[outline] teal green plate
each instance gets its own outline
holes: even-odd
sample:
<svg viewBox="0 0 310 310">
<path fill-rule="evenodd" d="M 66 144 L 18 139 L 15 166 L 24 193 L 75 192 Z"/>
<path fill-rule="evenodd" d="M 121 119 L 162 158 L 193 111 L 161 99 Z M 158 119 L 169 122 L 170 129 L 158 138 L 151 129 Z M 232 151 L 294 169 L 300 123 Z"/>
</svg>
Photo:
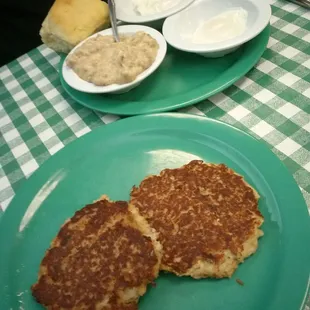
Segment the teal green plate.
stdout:
<svg viewBox="0 0 310 310">
<path fill-rule="evenodd" d="M 173 48 L 168 48 L 167 54 L 164 61 L 154 74 L 153 74 L 136 88 L 124 94 L 118 95 L 91 94 L 80 92 L 72 88 L 64 81 L 61 70 L 64 59 L 63 56 L 60 64 L 60 78 L 62 85 L 67 93 L 77 102 L 89 108 L 106 113 L 121 115 L 132 115 L 156 113 L 165 111 L 169 111 L 188 106 L 201 101 L 227 88 L 243 76 L 257 63 L 264 51 L 268 42 L 270 31 L 270 26 L 268 25 L 261 34 L 232 53 L 221 58 L 209 59 L 198 55 L 179 51 Z"/>
<path fill-rule="evenodd" d="M 188 277 L 181 278 L 166 274 L 161 274 L 155 288 L 150 287 L 146 295 L 140 300 L 140 310 L 300 310 L 306 293 L 309 274 L 310 250 L 310 228 L 308 211 L 298 187 L 293 178 L 279 160 L 267 147 L 250 136 L 228 125 L 207 118 L 180 114 L 164 114 L 129 118 L 99 128 L 68 145 L 39 168 L 23 185 L 2 217 L 0 225 L 0 310 L 16 309 L 31 310 L 41 309 L 31 296 L 30 287 L 36 280 L 40 262 L 51 241 L 65 220 L 73 215 L 75 211 L 104 194 L 108 195 L 113 199 L 128 199 L 131 187 L 139 183 L 144 177 L 168 167 L 178 167 L 195 158 L 201 158 L 207 162 L 224 163 L 245 177 L 248 182 L 257 189 L 261 196 L 259 207 L 265 218 L 265 222 L 262 228 L 265 234 L 260 240 L 257 253 L 245 261 L 238 269 L 231 279 L 213 280 L 209 279 L 195 280 Z M 237 284 L 235 279 L 242 279 L 244 286 Z"/>
</svg>

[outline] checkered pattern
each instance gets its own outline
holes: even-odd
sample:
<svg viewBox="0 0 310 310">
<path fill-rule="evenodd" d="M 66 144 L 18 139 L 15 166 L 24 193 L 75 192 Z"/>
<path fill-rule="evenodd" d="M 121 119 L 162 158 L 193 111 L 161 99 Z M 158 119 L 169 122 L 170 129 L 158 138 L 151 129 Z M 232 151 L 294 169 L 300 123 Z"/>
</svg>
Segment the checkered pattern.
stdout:
<svg viewBox="0 0 310 310">
<path fill-rule="evenodd" d="M 272 8 L 273 14 L 271 20 L 271 36 L 267 49 L 259 62 L 245 77 L 223 92 L 183 111 L 190 113 L 205 115 L 233 125 L 265 141 L 273 151 L 283 162 L 294 176 L 304 195 L 306 202 L 310 206 L 310 59 L 310 11 L 288 2 L 273 1 Z M 48 158 L 62 148 L 69 142 L 99 126 L 117 120 L 117 116 L 98 113 L 76 104 L 62 89 L 57 71 L 59 56 L 47 47 L 43 45 L 0 69 L 0 203 L 4 211 L 22 182 Z"/>
<path fill-rule="evenodd" d="M 281 160 L 293 175 L 301 190 L 308 206 L 310 207 L 310 58 L 310 11 L 288 2 L 272 0 L 271 36 L 267 49 L 259 62 L 247 75 L 225 91 L 212 97 L 205 101 L 181 111 L 196 114 L 203 115 L 229 123 L 263 140 Z M 119 117 L 112 115 L 98 113 L 76 104 L 62 89 L 57 71 L 59 56 L 47 47 L 43 45 L 0 69 L 0 203 L 4 211 L 23 181 L 27 178 L 47 159 L 73 140 L 101 125 L 116 121 Z M 308 309 L 310 304 L 308 299 Z"/>
<path fill-rule="evenodd" d="M 273 151 L 283 162 L 294 176 L 302 191 L 308 206 L 310 206 L 310 63 L 310 11 L 288 2 L 276 1 L 272 4 L 271 35 L 267 49 L 259 62 L 245 77 L 223 92 L 183 111 L 190 113 L 205 115 L 233 125 L 265 141 Z M 59 56 L 47 47 L 43 45 L 0 69 L 0 196 L 0 203 L 4 211 L 22 182 L 48 158 L 62 148 L 69 142 L 99 126 L 117 120 L 117 116 L 98 113 L 76 104 L 62 89 L 57 71 Z"/>
<path fill-rule="evenodd" d="M 303 192 L 305 199 L 310 207 L 310 59 L 310 11 L 288 2 L 277 1 L 272 5 L 271 36 L 267 49 L 259 62 L 245 77 L 223 92 L 205 101 L 185 110 L 186 112 L 204 115 L 229 123 L 265 141 L 292 173 Z M 0 69 L 0 152 L 1 156 L 0 167 L 0 201 L 2 208 L 6 208 L 22 182 L 48 158 L 74 139 L 101 125 L 118 120 L 117 116 L 98 113 L 76 104 L 62 89 L 57 71 L 59 56 L 47 47 L 43 45 L 7 65 Z"/>
</svg>

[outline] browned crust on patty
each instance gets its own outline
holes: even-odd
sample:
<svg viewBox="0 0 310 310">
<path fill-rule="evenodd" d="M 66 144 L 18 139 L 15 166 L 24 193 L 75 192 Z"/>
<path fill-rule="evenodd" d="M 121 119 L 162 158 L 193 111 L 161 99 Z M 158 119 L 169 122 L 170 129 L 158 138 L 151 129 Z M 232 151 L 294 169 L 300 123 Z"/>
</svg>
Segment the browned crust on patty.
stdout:
<svg viewBox="0 0 310 310">
<path fill-rule="evenodd" d="M 137 309 L 137 303 L 139 296 L 145 293 L 146 285 L 154 280 L 158 274 L 160 259 L 159 255 L 154 249 L 153 240 L 141 232 L 139 224 L 129 210 L 128 202 L 120 201 L 112 202 L 105 199 L 86 206 L 75 213 L 73 217 L 62 226 L 57 236 L 52 242 L 51 247 L 47 250 L 40 266 L 38 281 L 32 287 L 32 293 L 36 300 L 48 309 L 95 309 L 132 310 Z"/>
<path fill-rule="evenodd" d="M 180 168 L 162 170 L 159 176 L 150 176 L 143 180 L 138 187 L 133 187 L 131 194 L 131 203 L 138 209 L 140 213 L 159 234 L 159 240 L 163 246 L 163 255 L 161 269 L 171 271 L 179 275 L 190 275 L 196 277 L 230 277 L 239 264 L 246 257 L 255 252 L 257 245 L 257 239 L 263 233 L 258 229 L 263 222 L 263 217 L 258 208 L 258 200 L 259 196 L 255 190 L 245 182 L 243 178 L 225 165 L 206 164 L 202 161 L 194 160 Z M 197 268 L 209 270 L 195 274 Z M 249 240 L 252 248 L 245 246 Z M 229 262 L 229 266 L 224 266 L 225 262 Z M 208 266 L 201 264 L 208 261 Z"/>
</svg>

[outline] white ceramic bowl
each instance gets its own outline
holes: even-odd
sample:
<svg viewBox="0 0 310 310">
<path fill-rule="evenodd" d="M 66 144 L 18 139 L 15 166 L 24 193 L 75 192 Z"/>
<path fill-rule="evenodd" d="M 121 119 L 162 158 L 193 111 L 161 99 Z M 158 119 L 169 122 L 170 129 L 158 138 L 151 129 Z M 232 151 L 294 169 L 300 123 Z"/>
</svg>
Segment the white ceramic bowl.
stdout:
<svg viewBox="0 0 310 310">
<path fill-rule="evenodd" d="M 62 67 L 62 72 L 64 80 L 73 88 L 79 91 L 90 93 L 112 93 L 117 94 L 126 92 L 138 86 L 141 82 L 155 71 L 159 67 L 163 60 L 166 54 L 167 49 L 167 45 L 165 40 L 161 33 L 156 30 L 149 27 L 144 26 L 140 25 L 128 25 L 124 26 L 118 26 L 119 34 L 133 34 L 139 31 L 143 31 L 151 36 L 158 42 L 159 46 L 158 52 L 155 60 L 151 66 L 143 72 L 137 76 L 137 78 L 132 82 L 124 84 L 114 84 L 106 86 L 97 86 L 80 78 L 72 69 L 67 66 L 66 62 L 67 58 L 65 60 Z M 69 53 L 67 57 L 75 51 L 75 49 L 91 38 L 98 35 L 112 35 L 112 29 L 111 28 L 99 32 L 91 36 L 83 41 L 79 44 Z"/>
<path fill-rule="evenodd" d="M 268 25 L 271 15 L 271 10 L 270 6 L 266 0 L 198 0 L 185 10 L 174 15 L 166 19 L 163 26 L 163 34 L 168 43 L 172 46 L 183 51 L 196 53 L 206 57 L 220 57 L 232 52 L 242 45 L 256 36 Z M 242 34 L 234 38 L 220 42 L 204 44 L 194 44 L 190 39 L 197 28 L 204 22 L 224 12 L 236 8 L 243 8 L 248 14 L 247 18 L 246 29 Z"/>
<path fill-rule="evenodd" d="M 115 0 L 116 6 L 116 16 L 118 20 L 128 23 L 141 24 L 149 24 L 153 25 L 155 21 L 163 20 L 167 17 L 176 13 L 184 9 L 191 4 L 195 0 L 178 0 L 179 2 L 174 6 L 169 9 L 155 14 L 147 15 L 140 15 L 135 11 L 131 0 Z"/>
</svg>

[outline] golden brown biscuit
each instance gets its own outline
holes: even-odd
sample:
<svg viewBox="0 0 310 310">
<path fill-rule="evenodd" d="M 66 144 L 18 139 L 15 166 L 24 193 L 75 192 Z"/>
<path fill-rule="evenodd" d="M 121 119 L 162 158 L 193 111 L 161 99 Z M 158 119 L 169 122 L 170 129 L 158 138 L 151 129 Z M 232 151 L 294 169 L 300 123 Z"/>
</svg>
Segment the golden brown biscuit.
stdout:
<svg viewBox="0 0 310 310">
<path fill-rule="evenodd" d="M 44 43 L 55 51 L 67 53 L 79 43 L 91 35 L 99 31 L 108 27 L 109 23 L 109 14 L 108 5 L 104 2 L 100 0 L 56 0 L 50 10 L 43 23 L 40 31 L 40 35 Z"/>
</svg>

